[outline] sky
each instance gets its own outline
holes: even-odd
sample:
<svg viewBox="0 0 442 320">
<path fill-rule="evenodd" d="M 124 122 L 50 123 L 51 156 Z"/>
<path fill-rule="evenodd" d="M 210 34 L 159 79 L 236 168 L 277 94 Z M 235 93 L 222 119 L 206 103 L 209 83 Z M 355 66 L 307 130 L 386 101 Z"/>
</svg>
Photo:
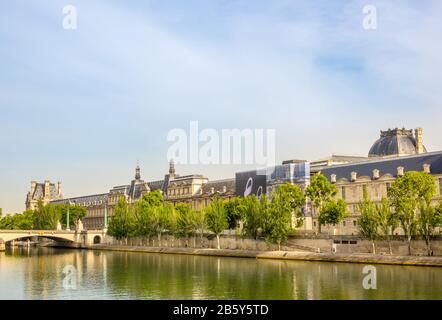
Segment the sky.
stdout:
<svg viewBox="0 0 442 320">
<path fill-rule="evenodd" d="M 0 205 L 4 213 L 21 212 L 32 180 L 62 182 L 65 197 L 107 192 L 112 186 L 130 183 L 138 160 L 142 176 L 146 181 L 161 179 L 168 170 L 167 151 L 171 144 L 167 139 L 168 132 L 177 127 L 188 131 L 190 121 L 198 121 L 199 127 L 218 130 L 235 128 L 275 129 L 276 162 L 288 159 L 318 159 L 332 154 L 365 155 L 382 130 L 395 127 L 424 127 L 424 145 L 431 151 L 442 150 L 440 118 L 442 114 L 442 2 L 403 0 L 376 1 L 214 0 L 123 1 L 107 0 L 34 1 L 14 0 L 0 3 Z M 245 169 L 240 165 L 177 164 L 178 174 L 201 173 L 212 179 L 234 177 L 234 171 Z M 63 29 L 63 7 L 73 4 L 77 13 L 77 30 Z M 376 7 L 377 29 L 363 29 L 364 9 L 367 4 Z"/>
</svg>

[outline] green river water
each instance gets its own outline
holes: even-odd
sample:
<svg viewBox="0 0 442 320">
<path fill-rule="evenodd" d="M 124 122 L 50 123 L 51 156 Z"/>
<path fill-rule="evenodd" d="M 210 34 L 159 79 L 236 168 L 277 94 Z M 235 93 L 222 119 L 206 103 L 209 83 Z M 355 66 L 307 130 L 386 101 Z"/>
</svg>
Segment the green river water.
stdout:
<svg viewBox="0 0 442 320">
<path fill-rule="evenodd" d="M 10 248 L 5 252 L 0 252 L 0 299 L 442 299 L 442 268 L 376 265 L 376 289 L 364 290 L 363 283 L 364 276 L 362 264 L 316 262 L 306 262 L 217 257 L 100 251 L 41 248 Z"/>
</svg>

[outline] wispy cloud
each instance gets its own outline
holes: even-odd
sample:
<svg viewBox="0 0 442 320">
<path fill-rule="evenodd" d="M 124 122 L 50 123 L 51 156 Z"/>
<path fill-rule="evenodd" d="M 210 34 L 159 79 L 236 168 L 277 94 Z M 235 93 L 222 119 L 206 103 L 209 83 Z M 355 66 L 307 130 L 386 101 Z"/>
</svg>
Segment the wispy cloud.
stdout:
<svg viewBox="0 0 442 320">
<path fill-rule="evenodd" d="M 69 195 L 106 191 L 111 185 L 123 183 L 131 178 L 131 168 L 137 159 L 141 160 L 146 177 L 159 179 L 166 169 L 167 131 L 175 127 L 187 127 L 190 120 L 199 120 L 201 126 L 219 128 L 277 128 L 277 158 L 316 158 L 332 153 L 365 154 L 380 129 L 390 126 L 424 126 L 428 149 L 441 149 L 440 128 L 434 124 L 441 113 L 442 94 L 438 87 L 442 76 L 441 37 L 442 33 L 441 4 L 437 1 L 370 1 L 378 10 L 378 29 L 367 31 L 362 28 L 362 7 L 368 2 L 294 1 L 133 1 L 129 2 L 76 0 L 72 2 L 78 9 L 78 31 L 67 31 L 62 28 L 62 3 L 55 1 L 32 3 L 20 0 L 0 5 L 0 141 L 4 157 L 0 157 L 0 206 L 8 211 L 20 210 L 31 179 L 61 179 Z M 181 167 L 187 171 L 197 170 L 212 177 L 232 176 L 231 167 Z"/>
</svg>

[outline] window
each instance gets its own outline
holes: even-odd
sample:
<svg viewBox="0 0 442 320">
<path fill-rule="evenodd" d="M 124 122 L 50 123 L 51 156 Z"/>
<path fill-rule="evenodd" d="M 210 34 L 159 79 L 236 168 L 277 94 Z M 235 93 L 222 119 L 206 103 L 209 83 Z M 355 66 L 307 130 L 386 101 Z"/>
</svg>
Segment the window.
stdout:
<svg viewBox="0 0 442 320">
<path fill-rule="evenodd" d="M 363 190 L 363 195 L 366 194 L 368 195 L 368 189 L 366 184 L 365 184 L 362 186 Z"/>
<path fill-rule="evenodd" d="M 386 188 L 387 192 L 388 192 L 391 186 L 391 183 L 386 183 Z"/>
<path fill-rule="evenodd" d="M 346 221 L 343 221 L 343 225 L 345 228 L 346 224 Z"/>
<path fill-rule="evenodd" d="M 342 197 L 345 201 L 346 197 L 346 191 L 345 187 L 342 187 L 341 192 Z"/>
<path fill-rule="evenodd" d="M 314 221 L 313 224 L 316 228 L 316 221 Z"/>
<path fill-rule="evenodd" d="M 353 226 L 356 226 L 357 225 L 357 221 L 355 220 L 353 220 Z"/>
</svg>

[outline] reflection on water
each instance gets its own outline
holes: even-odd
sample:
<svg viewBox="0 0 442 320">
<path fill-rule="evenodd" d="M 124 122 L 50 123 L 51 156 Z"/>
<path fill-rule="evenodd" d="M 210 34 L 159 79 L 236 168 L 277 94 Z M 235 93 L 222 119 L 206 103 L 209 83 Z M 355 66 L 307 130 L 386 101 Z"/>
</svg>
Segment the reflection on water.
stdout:
<svg viewBox="0 0 442 320">
<path fill-rule="evenodd" d="M 242 258 L 204 257 L 194 256 L 56 249 L 48 248 L 15 248 L 13 252 L 0 253 L 0 299 L 211 299 L 442 299 L 442 269 L 425 267 L 377 266 L 377 290 L 365 290 L 362 286 L 363 276 L 362 271 L 363 265 L 355 264 L 259 260 Z M 72 290 L 63 285 L 66 275 L 62 273 L 64 268 L 71 265 L 75 267 L 76 290 Z"/>
</svg>

